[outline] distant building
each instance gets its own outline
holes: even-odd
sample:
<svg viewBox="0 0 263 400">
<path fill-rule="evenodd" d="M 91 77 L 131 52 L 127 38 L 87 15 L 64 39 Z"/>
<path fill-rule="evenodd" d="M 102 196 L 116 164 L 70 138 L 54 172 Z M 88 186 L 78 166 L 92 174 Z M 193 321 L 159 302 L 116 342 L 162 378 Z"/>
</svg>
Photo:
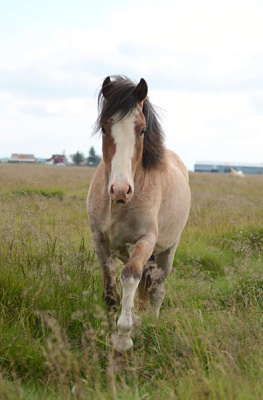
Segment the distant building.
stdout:
<svg viewBox="0 0 263 400">
<path fill-rule="evenodd" d="M 232 169 L 240 173 L 247 174 L 263 174 L 263 163 L 259 164 L 246 163 L 214 162 L 205 162 L 199 161 L 195 164 L 194 168 L 194 172 L 202 172 L 225 173 L 230 173 Z"/>
<path fill-rule="evenodd" d="M 36 159 L 35 159 L 34 155 L 28 154 L 23 154 L 13 153 L 11 157 L 8 159 L 8 163 L 17 163 L 22 164 L 20 163 L 25 163 L 29 164 L 36 163 Z"/>
<path fill-rule="evenodd" d="M 46 164 L 51 165 L 55 165 L 66 166 L 67 164 L 67 159 L 65 155 L 52 155 L 52 157 L 51 158 L 46 160 Z"/>
<path fill-rule="evenodd" d="M 42 163 L 42 164 L 46 163 L 46 158 L 44 158 L 36 157 L 37 164 L 38 163 Z"/>
</svg>

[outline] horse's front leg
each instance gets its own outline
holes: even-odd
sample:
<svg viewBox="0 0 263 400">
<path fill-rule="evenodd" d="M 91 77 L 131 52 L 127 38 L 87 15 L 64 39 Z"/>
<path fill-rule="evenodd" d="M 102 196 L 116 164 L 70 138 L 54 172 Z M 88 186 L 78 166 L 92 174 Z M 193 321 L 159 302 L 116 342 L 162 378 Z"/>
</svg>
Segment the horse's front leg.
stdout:
<svg viewBox="0 0 263 400">
<path fill-rule="evenodd" d="M 106 240 L 104 239 L 103 235 L 93 233 L 93 239 L 95 250 L 99 260 L 102 267 L 104 285 L 103 296 L 107 306 L 107 310 L 110 324 L 112 332 L 116 332 L 116 317 L 117 309 L 120 303 L 120 296 L 117 288 L 116 277 L 116 261 L 114 256 L 112 255 Z"/>
<path fill-rule="evenodd" d="M 155 235 L 145 235 L 140 238 L 132 249 L 129 260 L 121 274 L 121 283 L 123 291 L 122 298 L 122 308 L 120 316 L 117 323 L 118 335 L 113 335 L 112 339 L 113 345 L 118 352 L 124 353 L 133 347 L 133 342 L 131 338 L 131 334 L 133 326 L 133 311 L 135 294 L 141 278 L 144 266 L 152 254 L 156 241 Z"/>
</svg>

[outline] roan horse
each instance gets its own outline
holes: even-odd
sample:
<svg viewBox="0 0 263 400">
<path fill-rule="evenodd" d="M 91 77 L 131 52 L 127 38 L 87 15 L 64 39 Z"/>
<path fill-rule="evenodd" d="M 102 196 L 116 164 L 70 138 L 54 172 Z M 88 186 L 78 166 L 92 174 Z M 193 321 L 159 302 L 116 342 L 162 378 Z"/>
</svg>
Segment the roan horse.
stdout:
<svg viewBox="0 0 263 400">
<path fill-rule="evenodd" d="M 164 297 L 164 282 L 172 268 L 174 254 L 179 242 L 182 231 L 187 221 L 190 208 L 190 193 L 187 170 L 180 158 L 173 152 L 165 149 L 163 142 L 164 136 L 155 109 L 147 97 L 148 87 L 144 78 L 136 85 L 126 77 L 115 76 L 105 78 L 98 99 L 99 113 L 95 130 L 103 133 L 103 159 L 96 170 L 89 190 L 87 206 L 89 220 L 96 252 L 103 271 L 104 279 L 104 295 L 113 332 L 112 342 L 115 349 L 123 354 L 134 346 L 131 337 L 134 320 L 134 300 L 137 287 L 139 294 L 139 304 L 143 305 L 147 300 L 152 311 L 157 317 Z M 121 313 L 116 326 L 116 314 L 120 299 L 116 281 L 115 258 L 125 263 L 120 279 L 122 288 Z"/>
</svg>

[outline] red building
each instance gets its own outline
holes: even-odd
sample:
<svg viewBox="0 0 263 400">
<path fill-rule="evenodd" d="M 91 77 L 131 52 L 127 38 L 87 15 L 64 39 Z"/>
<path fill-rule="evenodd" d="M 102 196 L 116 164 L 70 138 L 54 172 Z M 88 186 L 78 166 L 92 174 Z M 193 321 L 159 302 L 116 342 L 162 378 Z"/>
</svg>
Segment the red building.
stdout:
<svg viewBox="0 0 263 400">
<path fill-rule="evenodd" d="M 66 165 L 67 163 L 67 159 L 65 155 L 52 155 L 52 157 L 51 158 L 46 160 L 46 164 L 51 165 Z"/>
</svg>

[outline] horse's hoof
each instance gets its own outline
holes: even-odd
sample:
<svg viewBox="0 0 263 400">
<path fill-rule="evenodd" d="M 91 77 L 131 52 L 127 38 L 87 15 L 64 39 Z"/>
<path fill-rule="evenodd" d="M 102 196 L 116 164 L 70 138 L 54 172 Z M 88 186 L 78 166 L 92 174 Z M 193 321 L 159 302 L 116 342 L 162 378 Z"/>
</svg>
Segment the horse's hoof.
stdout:
<svg viewBox="0 0 263 400">
<path fill-rule="evenodd" d="M 131 350 L 133 346 L 133 342 L 131 338 L 126 336 L 124 336 L 124 337 L 117 334 L 112 334 L 111 337 L 111 339 L 114 349 L 118 352 L 124 355 L 129 351 Z"/>
</svg>

